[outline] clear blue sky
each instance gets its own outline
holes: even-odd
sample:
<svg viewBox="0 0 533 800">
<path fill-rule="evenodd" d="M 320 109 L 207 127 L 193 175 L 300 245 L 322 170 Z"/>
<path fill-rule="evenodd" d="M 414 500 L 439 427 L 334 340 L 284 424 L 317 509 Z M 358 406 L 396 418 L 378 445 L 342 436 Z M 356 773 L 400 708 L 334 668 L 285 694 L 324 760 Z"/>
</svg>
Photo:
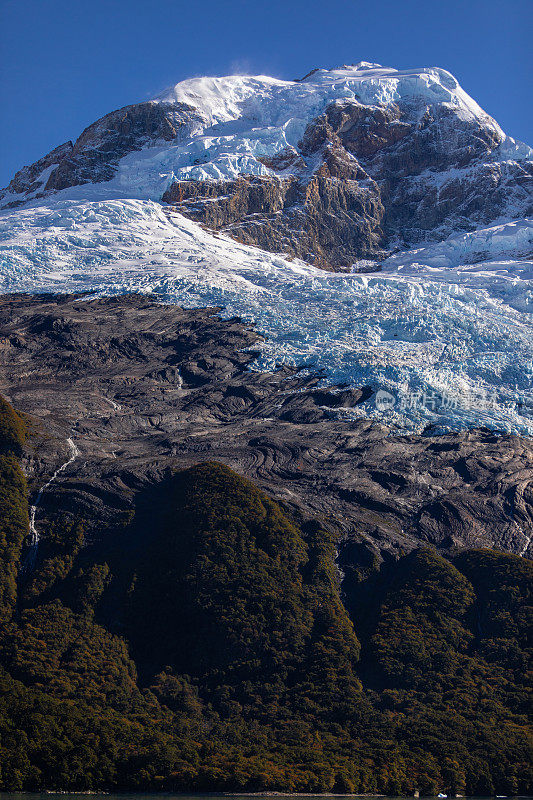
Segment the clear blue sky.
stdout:
<svg viewBox="0 0 533 800">
<path fill-rule="evenodd" d="M 147 98 L 171 84 L 195 75 L 221 75 L 233 72 L 268 73 L 285 79 L 302 76 L 317 65 L 326 67 L 366 60 L 396 67 L 441 66 L 454 73 L 466 90 L 513 136 L 532 143 L 532 64 L 533 0 L 262 0 L 0 0 L 0 116 L 0 186 L 5 185 L 18 167 L 29 164 L 63 141 L 76 138 L 83 128 L 110 110 Z"/>
</svg>

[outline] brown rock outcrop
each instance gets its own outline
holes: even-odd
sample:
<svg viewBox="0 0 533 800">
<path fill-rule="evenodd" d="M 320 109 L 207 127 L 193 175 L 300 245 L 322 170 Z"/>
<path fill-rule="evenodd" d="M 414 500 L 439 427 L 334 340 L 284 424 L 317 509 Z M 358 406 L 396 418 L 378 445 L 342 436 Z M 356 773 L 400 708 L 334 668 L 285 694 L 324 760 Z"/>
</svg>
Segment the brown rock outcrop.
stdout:
<svg viewBox="0 0 533 800">
<path fill-rule="evenodd" d="M 7 188 L 0 195 L 0 202 L 6 193 L 34 196 L 37 188 L 41 191 L 37 196 L 42 197 L 47 193 L 86 183 L 96 183 L 110 180 L 115 173 L 117 165 L 121 158 L 154 142 L 178 140 L 191 134 L 201 119 L 200 115 L 192 108 L 184 104 L 170 104 L 148 102 L 127 106 L 106 115 L 85 129 L 74 144 L 68 141 L 34 164 L 18 171 Z M 23 202 L 22 198 L 4 205 L 19 205 Z M 55 167 L 49 174 L 47 170 L 51 165 Z"/>
<path fill-rule="evenodd" d="M 359 259 L 381 259 L 391 247 L 409 247 L 429 239 L 439 240 L 458 230 L 473 230 L 503 216 L 514 203 L 524 206 L 525 213 L 533 213 L 533 164 L 529 162 L 497 161 L 492 155 L 502 142 L 495 128 L 459 118 L 454 111 L 445 107 L 428 110 L 415 124 L 398 106 L 365 106 L 351 100 L 332 104 L 308 126 L 298 148 L 289 148 L 261 161 L 274 174 L 260 177 L 244 175 L 233 181 L 177 181 L 163 194 L 163 201 L 175 205 L 181 212 L 215 230 L 224 230 L 239 241 L 300 258 L 327 269 L 347 270 Z"/>
<path fill-rule="evenodd" d="M 275 176 L 241 176 L 233 181 L 180 181 L 173 183 L 163 196 L 163 201 L 177 206 L 182 213 L 214 230 L 223 230 L 242 243 L 256 245 L 270 251 L 286 253 L 327 269 L 346 269 L 359 258 L 373 257 L 384 254 L 379 244 L 382 239 L 381 222 L 384 211 L 377 186 L 349 153 L 331 143 L 324 144 L 319 136 L 320 166 L 311 176 L 300 164 L 305 164 L 303 157 L 291 159 L 299 168 L 296 174 Z M 284 171 L 291 158 L 284 152 L 277 160 L 270 160 L 271 167 Z M 304 152 L 311 158 L 315 153 L 310 148 L 314 140 Z"/>
</svg>

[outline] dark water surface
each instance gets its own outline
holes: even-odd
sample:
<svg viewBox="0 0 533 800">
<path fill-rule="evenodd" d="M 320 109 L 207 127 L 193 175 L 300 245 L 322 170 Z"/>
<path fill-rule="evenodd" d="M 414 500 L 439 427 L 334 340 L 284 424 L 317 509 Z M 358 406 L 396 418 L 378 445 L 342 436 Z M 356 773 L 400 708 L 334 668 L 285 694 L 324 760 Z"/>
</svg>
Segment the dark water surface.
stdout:
<svg viewBox="0 0 533 800">
<path fill-rule="evenodd" d="M 220 800 L 230 798 L 234 800 L 249 800 L 253 798 L 271 797 L 282 798 L 306 798 L 306 800 L 324 800 L 324 798 L 343 798 L 350 797 L 357 798 L 386 797 L 382 795 L 313 794 L 253 793 L 255 794 L 207 793 L 184 794 L 176 793 L 126 793 L 122 794 L 82 793 L 55 792 L 43 793 L 16 792 L 12 793 L 0 793 L 0 800 L 82 800 L 86 798 L 90 800 L 171 800 L 175 798 L 179 800 Z M 387 797 L 386 800 L 413 800 L 413 796 L 400 796 L 398 797 Z M 533 800 L 533 796 L 521 796 L 513 800 Z M 478 797 L 474 800 L 496 800 L 492 797 Z"/>
</svg>

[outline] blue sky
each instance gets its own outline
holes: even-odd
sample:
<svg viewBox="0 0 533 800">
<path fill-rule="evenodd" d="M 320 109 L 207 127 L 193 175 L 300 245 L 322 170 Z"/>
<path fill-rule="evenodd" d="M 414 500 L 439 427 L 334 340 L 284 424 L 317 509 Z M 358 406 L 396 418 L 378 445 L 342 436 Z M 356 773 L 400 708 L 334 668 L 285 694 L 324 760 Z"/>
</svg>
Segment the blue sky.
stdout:
<svg viewBox="0 0 533 800">
<path fill-rule="evenodd" d="M 84 127 L 111 110 L 146 98 L 188 76 L 237 72 L 264 73 L 287 79 L 302 76 L 317 65 L 326 67 L 366 60 L 396 67 L 441 66 L 454 73 L 464 87 L 511 135 L 532 143 L 532 60 L 533 0 L 425 0 L 291 0 L 262 2 L 235 0 L 0 0 L 0 109 L 0 186 L 5 185 L 20 166 L 29 164 L 60 143 L 77 137 Z"/>
</svg>

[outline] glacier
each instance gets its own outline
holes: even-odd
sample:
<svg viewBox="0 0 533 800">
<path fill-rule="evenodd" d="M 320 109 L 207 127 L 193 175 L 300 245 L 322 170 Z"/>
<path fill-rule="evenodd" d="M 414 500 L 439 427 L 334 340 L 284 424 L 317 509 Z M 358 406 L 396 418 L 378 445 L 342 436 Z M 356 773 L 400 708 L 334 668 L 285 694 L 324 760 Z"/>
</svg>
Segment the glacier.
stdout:
<svg viewBox="0 0 533 800">
<path fill-rule="evenodd" d="M 324 383 L 371 386 L 375 394 L 361 407 L 336 411 L 347 418 L 372 417 L 391 426 L 392 430 L 408 433 L 484 426 L 502 432 L 533 435 L 533 223 L 522 205 L 509 203 L 507 216 L 477 230 L 455 232 L 407 251 L 395 252 L 381 262 L 354 263 L 351 274 L 330 274 L 303 262 L 239 243 L 223 234 L 211 232 L 159 201 L 169 185 L 178 180 L 226 180 L 242 175 L 269 175 L 272 171 L 262 161 L 298 144 L 308 124 L 333 103 L 351 100 L 371 106 L 401 105 L 405 118 L 418 123 L 431 105 L 449 106 L 459 118 L 493 131 L 497 145 L 486 158 L 501 165 L 531 159 L 533 150 L 506 134 L 464 91 L 451 74 L 440 68 L 398 70 L 367 62 L 331 70 L 317 69 L 301 80 L 287 81 L 265 76 L 237 76 L 189 79 L 169 88 L 151 101 L 180 108 L 183 102 L 195 110 L 185 134 L 170 141 L 158 140 L 122 156 L 110 180 L 73 186 L 42 196 L 45 184 L 57 165 L 49 163 L 22 193 L 4 192 L 2 202 L 25 204 L 0 212 L 0 292 L 92 292 L 100 294 L 143 292 L 163 301 L 189 307 L 210 306 L 253 323 L 263 337 L 255 369 L 274 369 L 281 363 L 322 374 Z M 463 180 L 474 167 L 465 165 L 415 177 L 439 188 L 451 179 Z"/>
<path fill-rule="evenodd" d="M 225 235 L 212 233 L 160 203 L 135 198 L 81 199 L 102 188 L 84 185 L 0 214 L 0 292 L 94 292 L 102 294 L 144 292 L 162 301 L 190 307 L 221 307 L 224 317 L 238 316 L 252 323 L 264 337 L 255 369 L 274 369 L 281 363 L 322 374 L 325 383 L 372 386 L 376 394 L 363 406 L 337 412 L 346 417 L 371 416 L 404 433 L 465 428 L 479 426 L 517 434 L 533 434 L 533 261 L 527 259 L 533 244 L 533 220 L 514 220 L 389 257 L 381 264 L 356 264 L 351 274 L 327 273 L 308 264 L 238 243 Z"/>
</svg>

